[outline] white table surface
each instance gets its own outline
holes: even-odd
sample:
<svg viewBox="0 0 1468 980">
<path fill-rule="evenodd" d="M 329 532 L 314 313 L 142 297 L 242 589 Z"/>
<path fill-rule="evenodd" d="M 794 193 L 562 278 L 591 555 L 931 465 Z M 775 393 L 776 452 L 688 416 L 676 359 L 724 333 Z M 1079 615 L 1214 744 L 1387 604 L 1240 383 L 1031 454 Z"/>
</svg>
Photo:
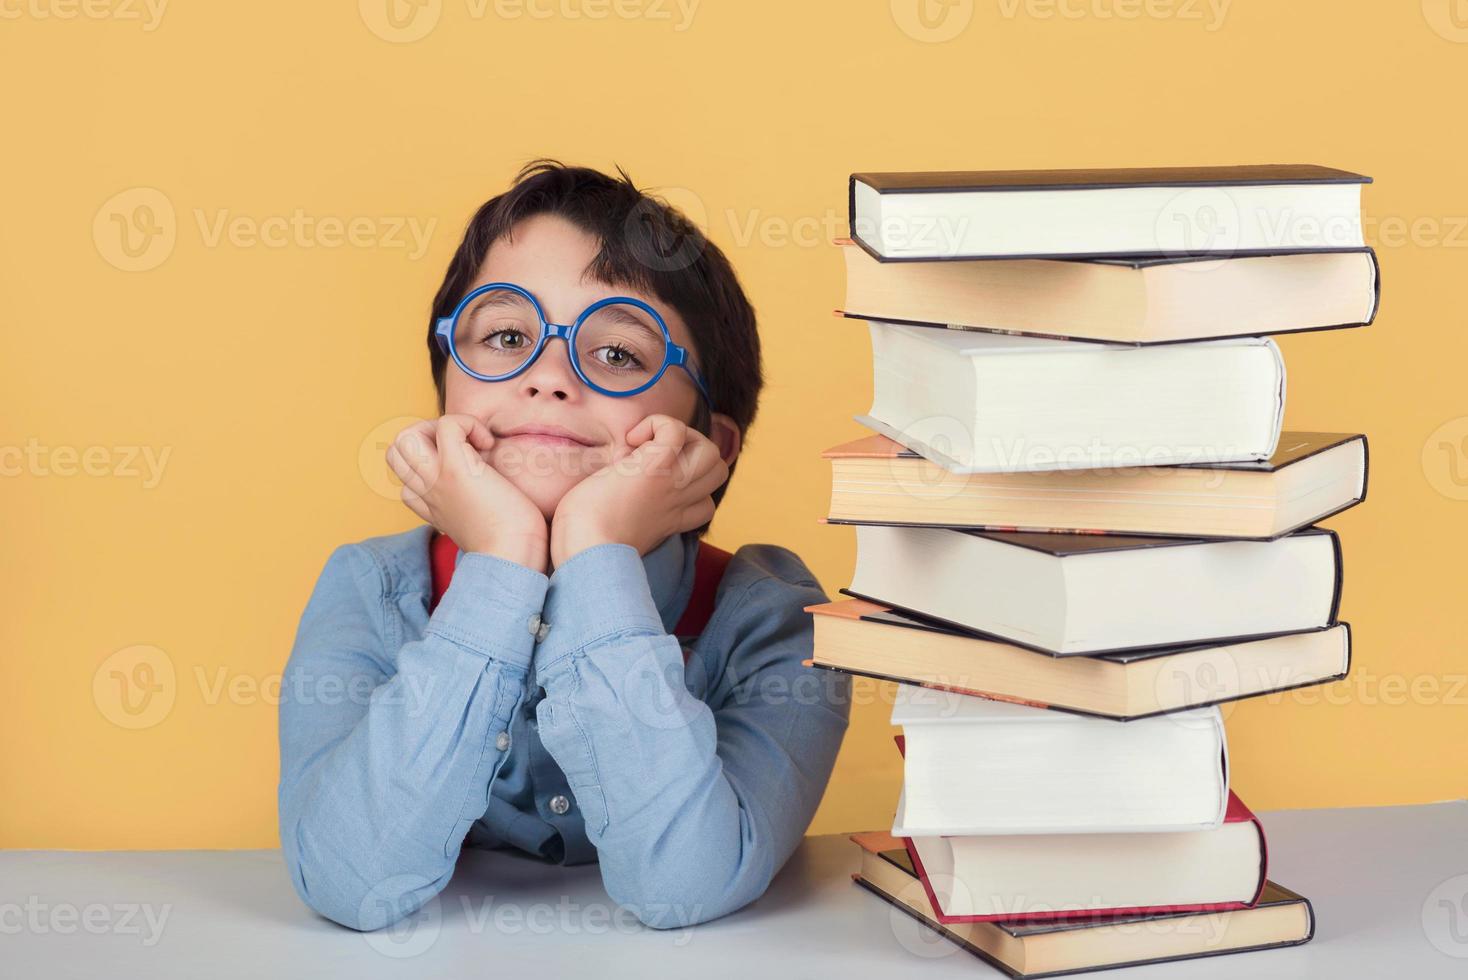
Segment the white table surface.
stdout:
<svg viewBox="0 0 1468 980">
<path fill-rule="evenodd" d="M 785 977 L 997 977 L 1002 975 L 969 954 L 920 934 L 916 923 L 851 881 L 859 853 L 843 834 L 808 838 L 763 898 L 737 913 L 683 930 L 647 930 L 607 899 L 595 865 L 563 869 L 505 852 L 466 851 L 451 884 L 437 900 L 395 928 L 358 934 L 315 915 L 293 893 L 278 851 L 0 852 L 0 978 L 342 977 L 553 978 L 572 976 L 766 980 Z M 1417 806 L 1263 813 L 1270 844 L 1270 877 L 1312 899 L 1318 919 L 1316 938 L 1304 946 L 1102 973 L 1111 978 L 1468 978 L 1468 801 Z"/>
</svg>

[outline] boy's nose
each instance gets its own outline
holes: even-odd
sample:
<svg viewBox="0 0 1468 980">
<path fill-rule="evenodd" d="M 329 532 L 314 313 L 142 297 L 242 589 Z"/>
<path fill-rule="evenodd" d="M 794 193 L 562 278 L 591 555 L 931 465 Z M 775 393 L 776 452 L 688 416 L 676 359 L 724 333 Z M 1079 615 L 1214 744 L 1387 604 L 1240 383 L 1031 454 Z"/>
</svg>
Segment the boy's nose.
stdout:
<svg viewBox="0 0 1468 980">
<path fill-rule="evenodd" d="M 560 400 L 570 398 L 581 385 L 570 362 L 570 351 L 565 339 L 550 337 L 536 359 L 519 379 L 521 391 L 533 397 L 542 394 L 548 394 Z"/>
</svg>

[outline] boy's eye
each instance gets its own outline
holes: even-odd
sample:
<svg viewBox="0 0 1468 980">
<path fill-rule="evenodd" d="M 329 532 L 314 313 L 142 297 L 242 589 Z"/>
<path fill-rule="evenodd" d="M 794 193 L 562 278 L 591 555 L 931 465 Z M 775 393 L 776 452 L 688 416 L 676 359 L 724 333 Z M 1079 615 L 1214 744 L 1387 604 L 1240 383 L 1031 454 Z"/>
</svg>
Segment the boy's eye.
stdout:
<svg viewBox="0 0 1468 980">
<path fill-rule="evenodd" d="M 645 311 L 630 304 L 612 303 L 598 309 L 581 323 L 575 342 L 580 364 L 593 383 L 612 390 L 631 390 L 648 383 L 667 355 L 663 334 L 652 322 Z"/>
<path fill-rule="evenodd" d="M 512 327 L 495 330 L 488 334 L 481 343 L 485 346 L 495 349 L 520 352 L 532 345 L 530 339 L 522 330 Z"/>
<path fill-rule="evenodd" d="M 593 356 L 609 367 L 619 369 L 636 369 L 642 367 L 642 361 L 632 350 L 618 345 L 606 345 L 592 352 Z"/>
<path fill-rule="evenodd" d="M 512 290 L 494 289 L 480 295 L 460 314 L 455 333 L 455 346 L 462 358 L 484 359 L 483 366 L 475 367 L 477 360 L 469 366 L 489 375 L 500 373 L 528 355 L 535 347 L 539 333 L 539 317 L 534 306 L 527 298 Z"/>
</svg>

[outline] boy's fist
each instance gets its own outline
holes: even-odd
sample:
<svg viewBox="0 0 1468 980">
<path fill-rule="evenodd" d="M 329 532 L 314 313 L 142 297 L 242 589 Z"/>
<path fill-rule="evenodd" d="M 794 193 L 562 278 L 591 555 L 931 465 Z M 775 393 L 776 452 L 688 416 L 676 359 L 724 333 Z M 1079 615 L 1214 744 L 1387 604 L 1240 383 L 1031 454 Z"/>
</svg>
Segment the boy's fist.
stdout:
<svg viewBox="0 0 1468 980">
<path fill-rule="evenodd" d="M 454 414 L 419 422 L 402 430 L 387 451 L 387 461 L 403 484 L 402 500 L 415 514 L 451 538 L 463 551 L 493 554 L 545 573 L 548 561 L 548 527 L 540 509 L 486 460 L 495 439 L 483 423 L 469 415 Z"/>
<path fill-rule="evenodd" d="M 728 479 L 729 470 L 715 443 L 685 423 L 666 415 L 649 415 L 626 435 L 627 450 L 569 490 L 558 504 L 551 523 L 550 544 L 551 562 L 558 567 L 568 558 L 595 544 L 614 542 L 629 544 L 644 555 L 670 534 L 698 528 L 713 518 L 714 506 L 711 495 Z"/>
</svg>

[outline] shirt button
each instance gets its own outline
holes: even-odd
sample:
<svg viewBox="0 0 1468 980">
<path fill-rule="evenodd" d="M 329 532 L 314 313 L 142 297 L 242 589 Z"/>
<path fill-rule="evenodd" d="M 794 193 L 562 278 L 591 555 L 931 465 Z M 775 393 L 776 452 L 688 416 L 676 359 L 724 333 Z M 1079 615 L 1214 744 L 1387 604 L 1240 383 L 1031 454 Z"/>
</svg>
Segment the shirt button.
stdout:
<svg viewBox="0 0 1468 980">
<path fill-rule="evenodd" d="M 550 624 L 544 621 L 539 612 L 532 614 L 527 623 L 527 627 L 530 634 L 535 637 L 535 642 L 539 643 L 544 640 L 550 628 Z"/>
<path fill-rule="evenodd" d="M 496 737 L 495 744 L 497 749 L 501 751 L 507 750 L 511 743 L 511 738 L 508 732 L 502 731 Z"/>
<path fill-rule="evenodd" d="M 558 815 L 565 814 L 570 808 L 570 803 L 566 796 L 558 794 L 550 799 L 548 805 L 552 812 Z"/>
</svg>

